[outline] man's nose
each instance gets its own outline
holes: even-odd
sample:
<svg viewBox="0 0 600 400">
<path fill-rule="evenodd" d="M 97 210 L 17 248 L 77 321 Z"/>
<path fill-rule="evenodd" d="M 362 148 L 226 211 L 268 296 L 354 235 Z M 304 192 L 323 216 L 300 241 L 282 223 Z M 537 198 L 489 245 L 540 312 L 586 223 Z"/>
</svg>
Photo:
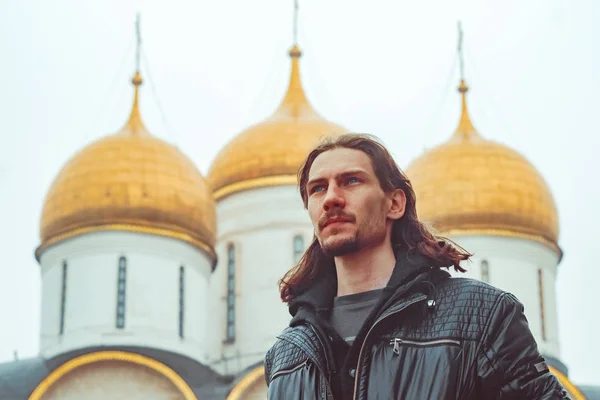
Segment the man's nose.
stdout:
<svg viewBox="0 0 600 400">
<path fill-rule="evenodd" d="M 323 206 L 326 211 L 332 208 L 345 208 L 345 200 L 342 192 L 340 188 L 336 185 L 329 185 L 324 201 Z"/>
</svg>

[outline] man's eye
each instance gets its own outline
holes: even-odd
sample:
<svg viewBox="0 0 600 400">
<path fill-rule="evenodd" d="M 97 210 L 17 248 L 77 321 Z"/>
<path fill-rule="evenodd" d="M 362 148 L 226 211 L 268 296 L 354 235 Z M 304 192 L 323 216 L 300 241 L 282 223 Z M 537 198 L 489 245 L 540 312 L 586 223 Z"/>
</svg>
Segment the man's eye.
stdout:
<svg viewBox="0 0 600 400">
<path fill-rule="evenodd" d="M 361 182 L 359 181 L 361 180 L 356 177 L 350 177 L 347 179 L 347 183 L 349 184 L 352 183 Z"/>
<path fill-rule="evenodd" d="M 323 185 L 316 185 L 311 188 L 310 193 L 313 193 L 321 191 L 325 188 L 324 187 Z"/>
</svg>

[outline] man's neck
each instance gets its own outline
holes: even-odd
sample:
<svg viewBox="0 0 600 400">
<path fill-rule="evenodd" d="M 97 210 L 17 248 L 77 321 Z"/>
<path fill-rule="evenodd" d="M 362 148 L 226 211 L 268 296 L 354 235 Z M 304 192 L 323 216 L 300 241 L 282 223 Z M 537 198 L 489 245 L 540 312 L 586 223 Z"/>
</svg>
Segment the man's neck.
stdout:
<svg viewBox="0 0 600 400">
<path fill-rule="evenodd" d="M 337 296 L 341 296 L 364 292 L 372 290 L 380 289 L 386 286 L 390 278 L 396 263 L 394 252 L 389 242 L 385 241 L 380 246 L 371 248 L 365 248 L 358 252 L 338 257 L 335 258 L 338 288 Z"/>
</svg>

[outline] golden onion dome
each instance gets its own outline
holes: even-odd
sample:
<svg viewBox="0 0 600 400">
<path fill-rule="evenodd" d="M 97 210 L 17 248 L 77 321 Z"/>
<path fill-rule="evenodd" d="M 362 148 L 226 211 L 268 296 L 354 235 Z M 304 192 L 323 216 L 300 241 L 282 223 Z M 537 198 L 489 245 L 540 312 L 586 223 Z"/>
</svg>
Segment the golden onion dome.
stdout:
<svg viewBox="0 0 600 400">
<path fill-rule="evenodd" d="M 308 101 L 301 83 L 299 68 L 299 59 L 302 53 L 295 44 L 289 52 L 291 59 L 291 74 L 286 95 L 273 115 L 262 122 L 248 128 L 230 141 L 215 158 L 209 170 L 208 179 L 214 191 L 214 195 L 217 200 L 241 191 L 266 186 L 297 184 L 297 171 L 312 148 L 324 137 L 347 133 L 345 129 L 324 119 L 311 105 Z"/>
<path fill-rule="evenodd" d="M 467 234 L 478 234 L 528 238 L 542 243 L 562 254 L 558 245 L 559 227 L 557 209 L 549 188 L 544 179 L 531 163 L 515 150 L 480 136 L 473 126 L 467 110 L 466 95 L 468 88 L 463 80 L 458 88 L 462 98 L 462 113 L 458 127 L 450 140 L 426 152 L 411 163 L 406 171 L 416 193 L 418 214 L 420 219 L 431 224 L 436 230 L 446 235 Z"/>
<path fill-rule="evenodd" d="M 38 259 L 44 249 L 62 241 L 85 233 L 112 230 L 139 232 L 175 238 L 186 242 L 206 252 L 215 261 L 214 247 L 216 238 L 216 212 L 211 190 L 193 163 L 176 147 L 150 135 L 142 122 L 138 105 L 138 93 L 142 80 L 138 71 L 132 80 L 135 87 L 133 106 L 129 119 L 120 132 L 104 137 L 82 149 L 63 167 L 48 191 L 43 208 L 41 220 L 41 244 L 35 252 Z"/>
</svg>

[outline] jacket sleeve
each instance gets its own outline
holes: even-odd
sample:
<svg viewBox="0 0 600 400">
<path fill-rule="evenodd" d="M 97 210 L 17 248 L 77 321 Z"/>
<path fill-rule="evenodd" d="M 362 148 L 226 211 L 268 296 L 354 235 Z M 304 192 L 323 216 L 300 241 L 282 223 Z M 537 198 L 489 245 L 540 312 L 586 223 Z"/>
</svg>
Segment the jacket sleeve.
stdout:
<svg viewBox="0 0 600 400">
<path fill-rule="evenodd" d="M 478 378 L 483 398 L 490 399 L 568 399 L 568 395 L 558 380 L 549 370 L 545 360 L 540 353 L 535 340 L 529 328 L 528 322 L 524 314 L 524 307 L 512 294 L 504 293 L 499 300 L 491 316 L 486 334 L 485 332 L 478 364 Z"/>
<path fill-rule="evenodd" d="M 265 354 L 264 361 L 264 376 L 267 387 L 270 385 L 270 381 L 271 371 L 273 360 L 273 350 L 272 348 Z"/>
</svg>

